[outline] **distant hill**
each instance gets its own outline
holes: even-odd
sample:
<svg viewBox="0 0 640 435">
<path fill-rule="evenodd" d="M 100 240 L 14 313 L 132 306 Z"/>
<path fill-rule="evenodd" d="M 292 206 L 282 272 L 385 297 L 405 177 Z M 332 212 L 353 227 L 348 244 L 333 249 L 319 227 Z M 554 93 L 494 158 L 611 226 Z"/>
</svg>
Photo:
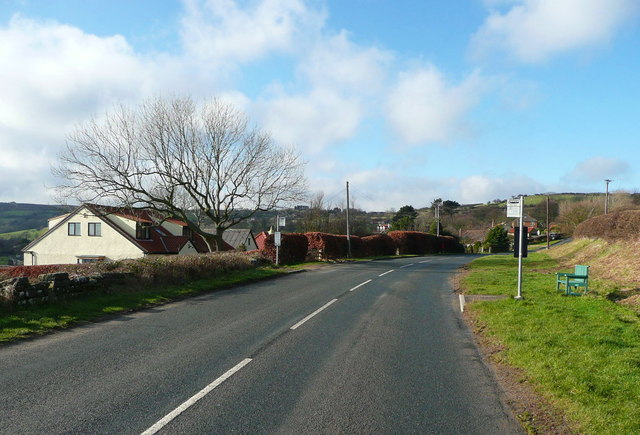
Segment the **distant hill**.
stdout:
<svg viewBox="0 0 640 435">
<path fill-rule="evenodd" d="M 15 202 L 7 203 L 0 202 L 0 234 L 33 229 L 41 229 L 47 227 L 49 218 L 66 213 L 67 208 L 63 206 L 16 203 Z"/>
</svg>

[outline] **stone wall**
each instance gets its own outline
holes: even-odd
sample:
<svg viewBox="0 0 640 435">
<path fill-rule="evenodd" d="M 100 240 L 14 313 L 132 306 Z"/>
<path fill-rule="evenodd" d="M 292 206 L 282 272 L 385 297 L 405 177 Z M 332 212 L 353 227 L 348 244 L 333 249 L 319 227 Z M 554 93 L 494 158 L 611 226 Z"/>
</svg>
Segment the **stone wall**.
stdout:
<svg viewBox="0 0 640 435">
<path fill-rule="evenodd" d="M 14 278 L 0 282 L 0 303 L 8 307 L 22 305 L 53 302 L 58 300 L 83 294 L 91 291 L 107 289 L 112 286 L 128 284 L 132 274 L 114 272 L 85 276 L 69 277 L 69 273 L 61 272 L 41 275 L 36 283 L 31 284 L 28 278 L 24 277 Z"/>
</svg>

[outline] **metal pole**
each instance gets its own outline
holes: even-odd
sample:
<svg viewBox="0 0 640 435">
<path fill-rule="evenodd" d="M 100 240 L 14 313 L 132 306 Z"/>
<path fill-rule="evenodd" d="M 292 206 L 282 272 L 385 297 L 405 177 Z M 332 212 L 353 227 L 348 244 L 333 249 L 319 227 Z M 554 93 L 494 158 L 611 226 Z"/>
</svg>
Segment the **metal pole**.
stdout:
<svg viewBox="0 0 640 435">
<path fill-rule="evenodd" d="M 346 211 L 346 222 L 347 226 L 346 233 L 347 237 L 348 253 L 348 257 L 352 257 L 351 250 L 350 236 L 349 213 L 349 183 L 347 180 L 346 185 L 346 196 L 347 200 Z"/>
<path fill-rule="evenodd" d="M 279 245 L 276 245 L 276 265 L 279 265 Z M 276 233 L 280 232 L 279 231 L 279 215 L 276 215 Z"/>
<path fill-rule="evenodd" d="M 439 238 L 440 234 L 440 202 L 436 203 L 436 212 L 437 230 L 437 235 Z"/>
<path fill-rule="evenodd" d="M 517 296 L 514 298 L 517 300 L 523 299 L 522 292 L 522 262 L 523 240 L 523 211 L 524 205 L 523 196 L 520 196 L 520 207 L 519 230 L 519 242 L 518 265 L 518 283 Z"/>
</svg>

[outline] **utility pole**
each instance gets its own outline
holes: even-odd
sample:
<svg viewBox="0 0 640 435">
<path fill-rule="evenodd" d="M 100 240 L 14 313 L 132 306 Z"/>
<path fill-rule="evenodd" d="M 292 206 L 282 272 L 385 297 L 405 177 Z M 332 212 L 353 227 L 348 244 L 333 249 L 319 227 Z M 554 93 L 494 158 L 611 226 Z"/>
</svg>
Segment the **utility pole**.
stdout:
<svg viewBox="0 0 640 435">
<path fill-rule="evenodd" d="M 437 235 L 439 238 L 440 234 L 440 207 L 441 203 L 440 201 L 436 203 L 435 215 L 437 226 Z"/>
<path fill-rule="evenodd" d="M 613 181 L 614 180 L 609 179 L 605 179 L 606 186 L 605 199 L 605 203 L 604 214 L 606 215 L 608 212 L 608 204 L 609 188 L 608 190 L 609 183 Z"/>
<path fill-rule="evenodd" d="M 550 203 L 550 199 L 549 195 L 547 195 L 546 202 L 546 220 L 547 232 L 546 230 L 547 236 L 547 250 L 550 249 L 550 214 L 549 209 Z"/>
<path fill-rule="evenodd" d="M 347 227 L 346 232 L 347 238 L 348 252 L 348 256 L 351 257 L 352 255 L 351 251 L 350 234 L 349 210 L 349 183 L 347 180 L 346 185 L 346 198 L 347 202 L 346 209 L 346 221 Z"/>
</svg>

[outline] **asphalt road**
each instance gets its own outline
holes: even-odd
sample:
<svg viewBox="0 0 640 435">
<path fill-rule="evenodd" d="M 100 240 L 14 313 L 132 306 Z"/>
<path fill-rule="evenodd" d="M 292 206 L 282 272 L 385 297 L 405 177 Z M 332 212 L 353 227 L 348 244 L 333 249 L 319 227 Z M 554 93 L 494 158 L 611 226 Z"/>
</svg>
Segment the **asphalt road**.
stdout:
<svg viewBox="0 0 640 435">
<path fill-rule="evenodd" d="M 0 348 L 0 434 L 38 433 L 251 433 L 367 433 L 500 434 L 521 433 L 520 427 L 504 405 L 494 378 L 483 364 L 469 332 L 461 320 L 448 279 L 471 256 L 434 256 L 338 265 L 206 295 Z"/>
</svg>

